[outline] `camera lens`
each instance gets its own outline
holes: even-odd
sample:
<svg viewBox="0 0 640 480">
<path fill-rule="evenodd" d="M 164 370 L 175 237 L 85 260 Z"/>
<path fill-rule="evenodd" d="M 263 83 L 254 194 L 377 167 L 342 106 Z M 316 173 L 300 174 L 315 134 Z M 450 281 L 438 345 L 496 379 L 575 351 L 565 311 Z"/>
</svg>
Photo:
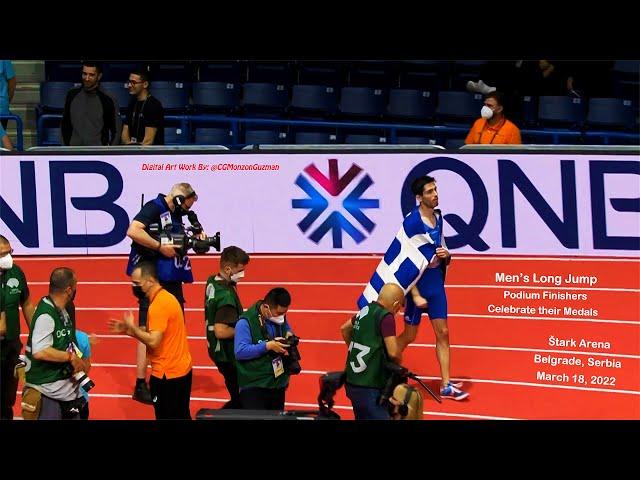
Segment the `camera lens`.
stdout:
<svg viewBox="0 0 640 480">
<path fill-rule="evenodd" d="M 75 379 L 83 389 L 87 392 L 89 392 L 95 385 L 95 383 L 83 372 L 79 372 L 74 375 Z"/>
</svg>

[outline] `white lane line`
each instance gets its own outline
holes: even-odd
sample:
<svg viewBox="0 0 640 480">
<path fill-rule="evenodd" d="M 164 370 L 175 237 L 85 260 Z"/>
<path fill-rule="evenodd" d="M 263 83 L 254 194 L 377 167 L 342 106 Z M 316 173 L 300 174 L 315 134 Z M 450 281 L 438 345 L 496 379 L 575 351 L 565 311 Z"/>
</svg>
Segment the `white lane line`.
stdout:
<svg viewBox="0 0 640 480">
<path fill-rule="evenodd" d="M 640 289 L 597 287 L 558 287 L 507 285 L 467 284 L 447 284 L 446 288 L 484 289 L 521 290 L 540 290 L 579 291 L 629 292 L 634 293 L 640 293 Z M 359 282 L 312 282 L 280 281 L 242 281 L 242 285 L 261 286 L 285 285 L 300 286 L 320 286 L 343 287 L 364 287 L 368 284 Z M 77 285 L 96 285 L 101 286 L 122 285 L 131 286 L 131 281 L 80 281 Z M 27 283 L 30 285 L 37 286 L 49 286 L 49 281 L 36 281 Z M 206 285 L 206 281 L 196 281 L 187 285 Z"/>
<path fill-rule="evenodd" d="M 492 379 L 483 379 L 465 378 L 463 379 L 451 379 L 454 381 L 462 381 L 466 383 L 481 383 L 503 385 L 508 385 L 532 387 L 551 388 L 557 388 L 571 390 L 577 390 L 598 392 L 623 394 L 640 395 L 640 391 L 630 390 L 619 390 L 602 388 L 544 384 L 528 382 L 508 381 Z M 115 368 L 135 368 L 135 365 L 131 364 L 92 363 L 92 367 Z M 327 371 L 306 370 L 302 370 L 300 374 L 317 375 L 324 375 Z M 218 370 L 213 366 L 193 366 L 193 370 Z M 428 376 L 417 376 L 422 380 L 440 380 L 440 377 Z"/>
</svg>

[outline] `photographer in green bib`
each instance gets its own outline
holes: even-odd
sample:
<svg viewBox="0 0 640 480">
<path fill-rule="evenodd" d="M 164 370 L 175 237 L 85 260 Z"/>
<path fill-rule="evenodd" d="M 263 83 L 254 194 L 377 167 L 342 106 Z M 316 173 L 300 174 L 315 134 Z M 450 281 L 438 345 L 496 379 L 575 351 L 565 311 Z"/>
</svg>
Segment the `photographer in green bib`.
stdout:
<svg viewBox="0 0 640 480">
<path fill-rule="evenodd" d="M 222 408 L 240 409 L 241 405 L 234 347 L 235 326 L 243 310 L 236 288 L 237 284 L 244 276 L 245 268 L 250 259 L 248 254 L 237 246 L 230 246 L 223 249 L 220 259 L 220 269 L 218 275 L 211 275 L 208 279 L 206 285 L 204 304 L 207 343 L 209 356 L 213 361 L 224 378 L 226 387 L 230 395 L 230 399 Z"/>
<path fill-rule="evenodd" d="M 252 410 L 284 410 L 285 394 L 291 374 L 300 373 L 299 356 L 296 345 L 298 340 L 285 318 L 291 302 L 291 297 L 288 291 L 280 286 L 269 291 L 263 300 L 258 301 L 242 314 L 235 327 L 234 350 L 237 362 L 238 378 L 242 408 Z"/>
<path fill-rule="evenodd" d="M 410 342 L 411 337 L 405 329 L 401 335 L 396 336 L 395 315 L 404 307 L 405 297 L 403 289 L 396 284 L 388 283 L 383 286 L 376 301 L 371 302 L 341 326 L 341 333 L 348 347 L 348 353 L 346 363 L 346 382 L 345 387 L 348 398 L 351 400 L 356 420 L 391 420 L 388 405 L 380 405 L 380 397 L 392 373 L 385 366 L 390 361 L 400 364 L 403 351 Z"/>
<path fill-rule="evenodd" d="M 29 336 L 25 350 L 27 359 L 25 385 L 22 398 L 22 413 L 24 419 L 39 420 L 72 419 L 80 419 L 80 413 L 86 401 L 83 396 L 80 387 L 92 383 L 86 375 L 90 368 L 90 361 L 84 358 L 78 346 L 74 321 L 66 309 L 76 296 L 77 279 L 74 271 L 64 266 L 53 270 L 50 277 L 49 294 L 41 299 L 33 316 Z"/>
<path fill-rule="evenodd" d="M 18 383 L 18 379 L 15 374 L 15 368 L 19 361 L 19 357 L 22 347 L 20 339 L 20 319 L 19 308 L 22 307 L 23 315 L 28 327 L 31 321 L 35 308 L 30 299 L 30 294 L 25 275 L 21 268 L 13 262 L 12 254 L 13 250 L 8 239 L 0 234 L 0 419 L 13 420 L 13 408 L 16 398 Z"/>
</svg>

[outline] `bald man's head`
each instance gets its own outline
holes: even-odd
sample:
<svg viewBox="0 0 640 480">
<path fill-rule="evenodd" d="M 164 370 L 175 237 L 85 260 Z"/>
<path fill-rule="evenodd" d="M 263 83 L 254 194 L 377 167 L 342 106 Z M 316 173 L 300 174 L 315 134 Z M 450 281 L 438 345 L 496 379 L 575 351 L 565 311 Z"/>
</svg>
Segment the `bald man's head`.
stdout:
<svg viewBox="0 0 640 480">
<path fill-rule="evenodd" d="M 394 314 L 398 312 L 404 305 L 405 294 L 402 288 L 396 284 L 388 283 L 382 287 L 377 300 L 381 305 Z"/>
</svg>

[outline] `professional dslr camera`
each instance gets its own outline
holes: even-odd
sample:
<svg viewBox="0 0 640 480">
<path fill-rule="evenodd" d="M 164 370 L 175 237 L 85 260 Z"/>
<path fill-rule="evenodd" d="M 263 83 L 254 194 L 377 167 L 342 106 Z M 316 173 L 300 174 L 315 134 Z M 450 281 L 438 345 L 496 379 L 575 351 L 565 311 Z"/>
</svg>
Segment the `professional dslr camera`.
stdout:
<svg viewBox="0 0 640 480">
<path fill-rule="evenodd" d="M 95 387 L 95 383 L 91 379 L 85 372 L 81 371 L 77 372 L 78 373 L 73 374 L 73 368 L 70 363 L 69 363 L 65 370 L 68 374 L 68 375 L 73 377 L 76 383 L 78 383 L 80 387 L 84 389 L 85 392 L 89 392 L 93 388 Z"/>
<path fill-rule="evenodd" d="M 203 232 L 203 228 L 198 219 L 196 213 L 192 211 L 188 211 L 187 216 L 191 225 L 188 227 L 181 225 L 181 232 L 177 233 L 172 231 L 173 225 L 168 225 L 162 230 L 158 223 L 149 225 L 149 231 L 150 235 L 163 244 L 169 244 L 181 247 L 175 250 L 181 256 L 185 256 L 190 248 L 197 254 L 204 254 L 209 251 L 210 247 L 215 248 L 219 253 L 220 249 L 220 232 L 218 232 L 212 237 L 206 237 L 203 240 L 196 237 Z"/>
<path fill-rule="evenodd" d="M 283 340 L 282 339 L 278 340 L 281 343 L 289 345 L 288 352 L 290 353 L 286 356 L 283 356 L 283 365 L 287 372 L 291 375 L 298 375 L 301 371 L 301 366 L 299 362 L 301 358 L 298 348 L 299 341 L 299 337 L 293 335 L 288 337 Z"/>
</svg>

